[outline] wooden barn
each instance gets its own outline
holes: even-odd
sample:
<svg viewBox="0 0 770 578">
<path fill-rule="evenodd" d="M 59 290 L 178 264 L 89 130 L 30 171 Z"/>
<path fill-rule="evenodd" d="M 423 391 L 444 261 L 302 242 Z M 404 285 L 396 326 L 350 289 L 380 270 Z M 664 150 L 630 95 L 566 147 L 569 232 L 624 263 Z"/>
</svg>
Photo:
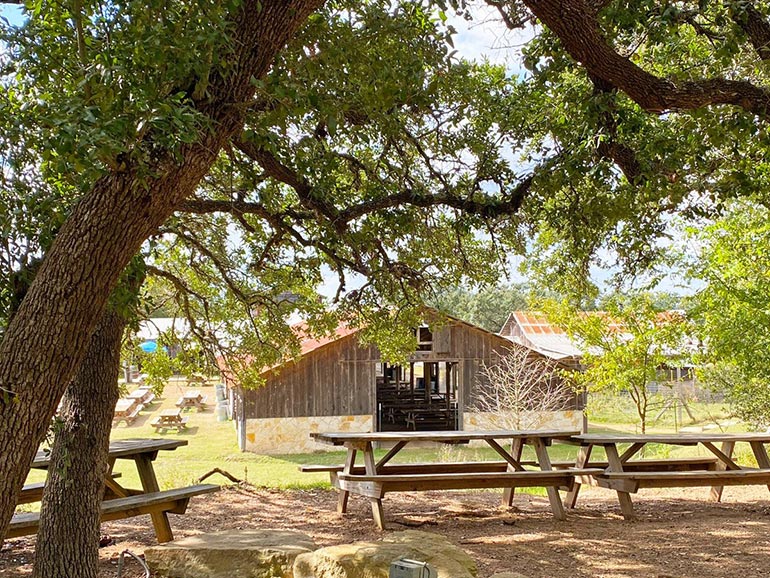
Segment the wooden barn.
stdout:
<svg viewBox="0 0 770 578">
<path fill-rule="evenodd" d="M 256 389 L 246 389 L 233 382 L 228 384 L 234 396 L 234 413 L 241 450 L 259 453 L 292 453 L 329 449 L 312 442 L 309 432 L 321 431 L 467 430 L 489 428 L 488 422 L 472 411 L 474 390 L 482 384 L 481 369 L 518 345 L 503 337 L 454 318 L 446 318 L 446 322 L 434 330 L 426 326 L 417 328 L 418 349 L 410 356 L 408 366 L 395 366 L 382 362 L 376 346 L 362 346 L 359 342 L 358 331 L 342 326 L 329 338 L 303 340 L 300 358 L 264 371 L 265 385 Z M 581 428 L 582 412 L 578 410 L 578 400 L 573 396 L 562 412 L 554 412 L 549 427 Z"/>
</svg>

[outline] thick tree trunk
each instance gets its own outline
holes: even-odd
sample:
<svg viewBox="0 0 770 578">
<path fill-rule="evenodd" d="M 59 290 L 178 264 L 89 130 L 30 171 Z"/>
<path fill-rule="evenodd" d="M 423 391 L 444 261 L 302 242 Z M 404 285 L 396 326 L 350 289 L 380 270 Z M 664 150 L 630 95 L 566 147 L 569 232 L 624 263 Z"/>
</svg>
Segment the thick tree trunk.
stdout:
<svg viewBox="0 0 770 578">
<path fill-rule="evenodd" d="M 226 74 L 212 73 L 206 98 L 195 106 L 210 119 L 210 129 L 203 130 L 197 143 L 180 146 L 177 154 L 154 150 L 150 166 L 137 167 L 130 164 L 124 171 L 111 173 L 100 179 L 73 211 L 55 241 L 0 346 L 0 443 L 3 453 L 0 463 L 0 539 L 4 536 L 31 461 L 59 401 L 80 362 L 109 295 L 119 275 L 146 238 L 155 232 L 197 185 L 210 168 L 224 144 L 242 127 L 245 111 L 255 92 L 253 79 L 263 77 L 280 50 L 322 0 L 245 0 L 233 18 L 232 52 Z"/>
<path fill-rule="evenodd" d="M 87 353 L 65 394 L 60 415 L 62 422 L 56 432 L 41 510 L 41 521 L 37 542 L 34 578 L 97 578 L 100 521 L 99 508 L 104 490 L 104 482 L 108 469 L 108 449 L 113 412 L 118 396 L 117 380 L 120 367 L 120 354 L 122 337 L 126 322 L 120 315 L 108 309 L 102 317 L 96 330 L 90 340 Z"/>
</svg>

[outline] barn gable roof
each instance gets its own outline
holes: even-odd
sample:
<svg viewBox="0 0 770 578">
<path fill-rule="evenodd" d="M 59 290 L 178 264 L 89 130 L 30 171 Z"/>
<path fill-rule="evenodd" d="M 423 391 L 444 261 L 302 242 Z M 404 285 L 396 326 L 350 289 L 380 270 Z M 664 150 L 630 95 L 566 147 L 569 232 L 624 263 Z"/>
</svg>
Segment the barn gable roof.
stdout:
<svg viewBox="0 0 770 578">
<path fill-rule="evenodd" d="M 569 358 L 578 358 L 582 356 L 582 352 L 569 337 L 563 329 L 549 322 L 545 314 L 540 312 L 526 311 L 512 311 L 500 333 L 509 340 L 534 350 L 549 358 L 558 360 Z"/>
<path fill-rule="evenodd" d="M 358 333 L 362 328 L 353 328 L 341 322 L 331 335 L 315 337 L 307 333 L 307 324 L 299 323 L 291 328 L 300 336 L 300 353 L 298 357 L 286 362 L 277 364 L 263 370 L 263 373 L 275 370 L 288 363 L 296 362 L 303 357 L 325 346 Z M 425 320 L 433 321 L 438 319 L 451 324 L 462 325 L 491 336 L 498 339 L 506 339 L 498 334 L 442 312 L 430 307 L 424 307 Z"/>
<path fill-rule="evenodd" d="M 360 329 L 356 328 L 352 328 L 341 322 L 331 335 L 318 336 L 314 336 L 308 333 L 307 325 L 303 322 L 295 325 L 292 328 L 298 335 L 300 339 L 300 357 L 301 357 L 326 345 L 358 332 Z"/>
</svg>

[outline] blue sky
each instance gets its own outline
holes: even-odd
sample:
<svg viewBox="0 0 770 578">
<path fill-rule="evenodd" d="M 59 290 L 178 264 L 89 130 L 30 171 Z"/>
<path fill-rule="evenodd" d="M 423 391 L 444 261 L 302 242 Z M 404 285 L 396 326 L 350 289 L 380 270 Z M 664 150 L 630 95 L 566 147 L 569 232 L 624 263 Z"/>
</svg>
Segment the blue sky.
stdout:
<svg viewBox="0 0 770 578">
<path fill-rule="evenodd" d="M 5 18 L 12 24 L 18 24 L 22 22 L 21 8 L 17 6 L 13 6 L 5 4 L 0 4 L 0 17 Z"/>
</svg>

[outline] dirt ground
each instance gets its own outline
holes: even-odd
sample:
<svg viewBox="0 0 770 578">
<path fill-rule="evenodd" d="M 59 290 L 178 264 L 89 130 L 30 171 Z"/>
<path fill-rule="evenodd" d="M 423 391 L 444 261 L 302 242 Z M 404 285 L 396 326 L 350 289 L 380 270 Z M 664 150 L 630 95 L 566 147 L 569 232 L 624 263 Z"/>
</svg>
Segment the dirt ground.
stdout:
<svg viewBox="0 0 770 578">
<path fill-rule="evenodd" d="M 594 488 L 582 494 L 576 510 L 569 511 L 567 520 L 559 523 L 552 518 L 546 498 L 517 493 L 513 509 L 499 507 L 500 492 L 432 492 L 417 494 L 388 494 L 384 501 L 388 532 L 415 528 L 444 535 L 467 551 L 477 561 L 479 578 L 487 578 L 496 572 L 517 571 L 530 578 L 622 577 L 667 578 L 696 577 L 743 578 L 770 577 L 770 496 L 765 488 L 726 488 L 723 504 L 707 502 L 708 489 L 676 490 L 647 490 L 634 497 L 638 519 L 630 523 L 622 520 L 613 492 Z M 336 514 L 336 495 L 331 490 L 281 491 L 236 486 L 213 495 L 194 498 L 185 516 L 171 516 L 176 538 L 218 529 L 273 528 L 296 529 L 310 534 L 319 546 L 363 540 L 375 540 L 383 534 L 374 528 L 368 501 L 352 496 L 348 515 Z M 110 537 L 114 543 L 101 549 L 101 578 L 117 577 L 117 558 L 125 548 L 138 553 L 155 542 L 148 516 L 103 524 L 102 533 Z M 6 578 L 30 575 L 35 538 L 7 540 L 0 554 L 0 576 Z M 143 577 L 136 562 L 128 562 L 122 574 L 124 578 Z"/>
</svg>

